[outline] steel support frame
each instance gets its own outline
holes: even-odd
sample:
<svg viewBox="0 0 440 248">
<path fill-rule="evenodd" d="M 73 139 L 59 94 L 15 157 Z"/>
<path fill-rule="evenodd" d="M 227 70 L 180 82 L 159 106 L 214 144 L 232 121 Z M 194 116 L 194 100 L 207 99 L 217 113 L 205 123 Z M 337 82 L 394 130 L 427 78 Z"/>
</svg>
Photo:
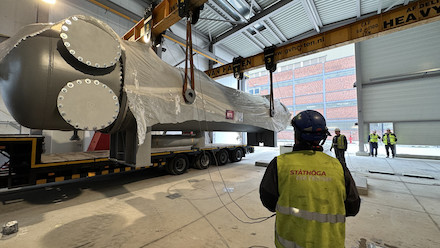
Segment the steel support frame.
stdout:
<svg viewBox="0 0 440 248">
<path fill-rule="evenodd" d="M 263 20 L 263 24 L 264 23 L 268 22 L 267 23 L 272 26 L 274 32 L 278 34 L 279 36 L 283 41 L 284 42 L 288 40 L 287 38 L 276 25 L 270 18 L 265 19 L 267 20 Z"/>
<path fill-rule="evenodd" d="M 210 7 L 210 8 L 214 10 L 217 9 L 225 16 L 231 21 L 238 21 L 234 18 L 222 8 L 213 1 L 211 0 L 209 0 L 207 4 L 206 5 Z M 216 13 L 218 12 L 216 11 L 215 11 Z"/>
<path fill-rule="evenodd" d="M 319 33 L 322 26 L 322 23 L 320 19 L 319 15 L 313 2 L 314 1 L 305 0 L 301 0 L 302 5 L 308 16 L 310 21 L 314 27 L 314 28 L 318 34 Z"/>
<path fill-rule="evenodd" d="M 235 8 L 235 7 L 227 1 L 222 1 L 231 8 L 234 13 L 240 17 L 240 19 L 247 23 L 249 21 L 236 9 Z"/>
<path fill-rule="evenodd" d="M 265 28 L 280 42 L 278 43 L 283 43 L 284 41 L 279 37 L 277 33 L 273 32 L 275 31 L 273 30 L 267 25 L 265 21 L 262 22 L 262 23 Z"/>
<path fill-rule="evenodd" d="M 251 28 L 257 33 L 255 34 L 259 34 L 262 38 L 264 41 L 268 43 L 268 45 L 265 45 L 265 47 L 273 45 L 272 44 L 272 42 L 271 42 L 257 29 L 253 26 Z"/>
<path fill-rule="evenodd" d="M 277 3 L 266 9 L 254 16 L 246 23 L 238 26 L 226 32 L 218 37 L 214 39 L 214 43 L 220 42 L 222 40 L 226 38 L 229 38 L 233 36 L 238 35 L 248 28 L 249 25 L 254 25 L 256 22 L 265 20 L 277 14 L 285 8 L 287 8 L 292 5 L 297 3 L 297 2 L 301 0 L 282 0 Z"/>
<path fill-rule="evenodd" d="M 215 8 L 211 7 L 211 5 L 209 5 L 209 3 L 204 6 L 211 11 L 218 17 L 222 20 L 227 22 L 232 26 L 234 25 L 231 23 L 238 23 L 235 20 L 226 18 L 217 12 Z M 231 17 L 228 15 L 231 19 L 233 17 Z"/>
<path fill-rule="evenodd" d="M 248 40 L 252 42 L 251 43 L 255 45 L 260 49 L 264 49 L 265 46 L 259 41 L 251 34 L 246 31 L 244 32 L 243 33 L 244 37 L 248 39 Z"/>
</svg>

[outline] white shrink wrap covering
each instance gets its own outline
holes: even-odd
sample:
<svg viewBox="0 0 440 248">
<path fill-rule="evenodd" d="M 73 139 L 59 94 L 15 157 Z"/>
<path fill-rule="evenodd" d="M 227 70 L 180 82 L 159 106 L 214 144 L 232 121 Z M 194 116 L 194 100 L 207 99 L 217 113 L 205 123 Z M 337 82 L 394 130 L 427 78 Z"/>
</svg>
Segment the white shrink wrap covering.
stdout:
<svg viewBox="0 0 440 248">
<path fill-rule="evenodd" d="M 199 70 L 195 70 L 195 86 L 196 100 L 191 104 L 186 103 L 182 95 L 184 70 L 173 67 L 163 61 L 146 44 L 121 41 L 125 54 L 125 83 L 124 88 L 128 97 L 130 109 L 136 118 L 140 144 L 144 140 L 147 127 L 157 124 L 171 123 L 175 124 L 195 120 L 199 121 L 228 123 L 246 126 L 252 126 L 277 132 L 285 129 L 290 120 L 290 111 L 276 99 L 275 104 L 275 117 L 269 117 L 269 100 L 265 97 L 253 95 L 224 86 L 216 82 Z M 233 117 L 226 118 L 227 111 L 233 111 Z M 194 127 L 196 132 L 199 128 L 209 131 L 203 126 Z"/>
</svg>

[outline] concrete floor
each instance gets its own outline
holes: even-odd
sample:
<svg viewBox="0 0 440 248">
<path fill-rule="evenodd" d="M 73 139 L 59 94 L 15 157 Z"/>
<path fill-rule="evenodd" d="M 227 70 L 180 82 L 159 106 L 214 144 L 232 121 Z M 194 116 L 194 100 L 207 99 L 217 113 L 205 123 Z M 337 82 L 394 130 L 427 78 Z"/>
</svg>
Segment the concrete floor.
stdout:
<svg viewBox="0 0 440 248">
<path fill-rule="evenodd" d="M 119 175 L 113 175 L 19 192 L 0 194 L 0 225 L 15 219 L 19 224 L 19 233 L 0 238 L 0 247 L 178 247 L 273 247 L 273 237 L 274 217 L 261 223 L 250 224 L 258 218 L 272 215 L 260 203 L 258 189 L 265 168 L 253 166 L 256 160 L 267 160 L 277 155 L 278 149 L 256 147 L 256 152 L 237 163 L 202 171 L 193 169 L 181 176 L 169 176 L 160 171 L 150 170 Z M 349 153 L 346 158 L 353 175 L 368 178 L 369 196 L 362 196 L 361 212 L 355 218 L 348 218 L 346 228 L 346 248 L 396 247 L 440 248 L 440 161 L 396 158 L 396 159 L 357 157 Z M 407 172 L 433 176 L 435 180 L 402 176 Z M 369 173 L 370 169 L 395 173 L 391 175 Z"/>
</svg>

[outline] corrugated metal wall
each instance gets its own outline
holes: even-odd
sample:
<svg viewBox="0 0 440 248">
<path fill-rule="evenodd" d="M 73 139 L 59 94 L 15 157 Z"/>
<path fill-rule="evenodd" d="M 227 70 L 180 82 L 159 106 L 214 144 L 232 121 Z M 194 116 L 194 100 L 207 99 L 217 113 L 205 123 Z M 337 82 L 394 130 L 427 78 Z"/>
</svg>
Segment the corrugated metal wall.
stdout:
<svg viewBox="0 0 440 248">
<path fill-rule="evenodd" d="M 440 145 L 440 46 L 438 42 L 440 38 L 440 22 L 435 22 L 406 30 L 369 40 L 361 42 L 356 53 L 360 62 L 357 69 L 361 71 L 361 78 L 357 78 L 358 84 L 362 83 L 362 112 L 365 123 L 393 122 L 395 131 L 399 139 L 399 144 L 428 145 Z M 437 71 L 431 77 L 418 73 L 427 70 Z"/>
</svg>

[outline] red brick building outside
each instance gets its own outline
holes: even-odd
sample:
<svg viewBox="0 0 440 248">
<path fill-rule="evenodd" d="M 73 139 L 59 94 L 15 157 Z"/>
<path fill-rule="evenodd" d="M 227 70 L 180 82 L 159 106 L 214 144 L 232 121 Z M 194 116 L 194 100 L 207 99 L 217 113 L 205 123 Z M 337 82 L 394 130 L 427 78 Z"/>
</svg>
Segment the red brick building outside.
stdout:
<svg viewBox="0 0 440 248">
<path fill-rule="evenodd" d="M 348 139 L 351 135 L 353 141 L 358 141 L 358 133 L 355 124 L 358 121 L 357 116 L 357 99 L 356 90 L 353 86 L 356 80 L 355 65 L 355 56 L 349 56 L 337 59 L 326 61 L 326 56 L 303 61 L 284 66 L 279 67 L 273 76 L 274 84 L 274 97 L 279 100 L 290 110 L 292 114 L 296 114 L 304 110 L 311 109 L 315 110 L 323 114 L 327 121 L 327 125 L 332 133 L 337 126 Z M 250 72 L 250 77 L 247 81 L 247 87 L 246 91 L 252 94 L 265 95 L 269 94 L 269 77 L 266 71 L 255 73 Z M 293 133 L 290 126 L 288 129 L 279 133 L 278 138 L 278 142 L 293 142 Z"/>
</svg>

